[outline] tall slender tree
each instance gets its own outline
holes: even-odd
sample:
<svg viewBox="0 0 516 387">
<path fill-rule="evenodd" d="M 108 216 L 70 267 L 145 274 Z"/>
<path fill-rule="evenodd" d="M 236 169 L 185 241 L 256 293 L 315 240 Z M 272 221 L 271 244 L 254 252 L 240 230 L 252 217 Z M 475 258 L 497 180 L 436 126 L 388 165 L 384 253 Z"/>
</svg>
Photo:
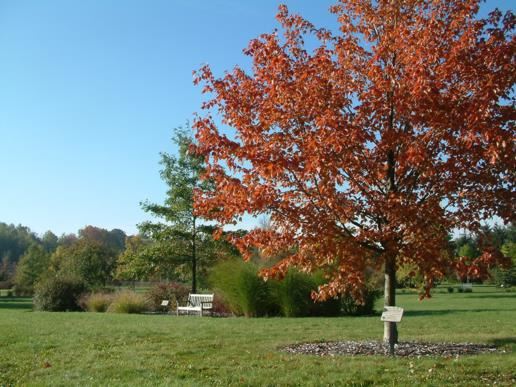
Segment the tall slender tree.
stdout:
<svg viewBox="0 0 516 387">
<path fill-rule="evenodd" d="M 395 306 L 396 269 L 403 264 L 414 265 L 425 282 L 424 294 L 428 295 L 434 283 L 453 262 L 443 255 L 448 233 L 455 228 L 477 229 L 481 220 L 497 215 L 506 220 L 514 219 L 515 181 L 514 83 L 516 76 L 515 15 L 494 10 L 485 20 L 476 19 L 480 0 L 340 0 L 331 10 L 341 24 L 338 33 L 318 28 L 282 5 L 277 16 L 284 34 L 277 31 L 252 40 L 245 52 L 254 61 L 250 73 L 238 67 L 218 79 L 207 65 L 196 72 L 195 82 L 202 83 L 209 97 L 202 107 L 208 112 L 198 117 L 194 125 L 199 143 L 196 151 L 208 161 L 206 176 L 216 182 L 216 190 L 196 193 L 197 213 L 217 221 L 221 226 L 233 222 L 247 212 L 255 215 L 271 213 L 272 229 L 257 230 L 234 242 L 246 253 L 257 246 L 272 254 L 296 245 L 291 254 L 264 275 L 282 275 L 292 265 L 308 270 L 322 269 L 327 273 L 328 283 L 319 289 L 318 297 L 329 298 L 347 290 L 360 299 L 366 266 L 383 267 L 385 275 L 385 306 Z M 395 323 L 385 323 L 384 336 L 393 347 L 397 335 Z M 221 131 L 214 117 L 218 114 L 233 131 Z M 478 265 L 494 261 L 488 251 L 474 262 Z M 303 42 L 308 38 L 315 49 L 309 51 Z"/>
<path fill-rule="evenodd" d="M 171 267 L 177 270 L 182 270 L 185 265 L 189 266 L 188 272 L 191 278 L 191 288 L 193 293 L 197 292 L 198 284 L 198 275 L 200 258 L 205 258 L 205 246 L 210 242 L 212 229 L 200 223 L 193 206 L 193 194 L 195 189 L 209 190 L 209 183 L 201 181 L 200 176 L 204 169 L 204 157 L 190 153 L 192 139 L 187 130 L 176 129 L 173 139 L 178 148 L 178 157 L 165 153 L 161 153 L 161 178 L 168 185 L 167 196 L 163 204 L 158 204 L 147 201 L 141 204 L 145 211 L 160 219 L 158 222 L 145 222 L 139 225 L 140 232 L 156 243 L 148 247 L 152 250 L 153 255 L 160 255 L 159 257 L 153 256 L 154 267 Z"/>
</svg>

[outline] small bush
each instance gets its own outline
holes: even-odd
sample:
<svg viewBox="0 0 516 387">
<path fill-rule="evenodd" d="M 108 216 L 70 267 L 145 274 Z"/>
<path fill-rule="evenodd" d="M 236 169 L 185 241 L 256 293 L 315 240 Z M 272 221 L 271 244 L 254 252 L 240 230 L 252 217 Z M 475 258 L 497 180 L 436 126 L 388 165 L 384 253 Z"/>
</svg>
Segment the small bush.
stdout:
<svg viewBox="0 0 516 387">
<path fill-rule="evenodd" d="M 177 305 L 186 305 L 188 298 L 190 288 L 184 285 L 177 283 L 160 283 L 155 285 L 146 292 L 145 296 L 150 310 L 155 311 L 162 311 L 163 307 L 161 306 L 162 300 L 170 300 L 169 306 L 170 310 L 176 310 Z"/>
<path fill-rule="evenodd" d="M 454 288 L 452 287 L 447 287 L 448 294 L 449 293 L 453 293 L 454 292 Z"/>
<path fill-rule="evenodd" d="M 336 297 L 337 298 L 332 298 L 325 301 L 314 301 L 311 309 L 310 316 L 317 317 L 333 317 L 341 315 L 341 302 L 340 298 Z"/>
<path fill-rule="evenodd" d="M 34 294 L 34 290 L 33 287 L 27 287 L 19 285 L 15 285 L 13 289 L 14 296 L 15 295 L 19 297 L 29 297 L 33 295 Z"/>
<path fill-rule="evenodd" d="M 114 294 L 113 299 L 110 305 L 107 310 L 107 312 L 116 313 L 141 313 L 147 310 L 146 302 L 144 296 L 138 294 L 132 291 L 126 291 L 128 290 Z"/>
<path fill-rule="evenodd" d="M 4 280 L 0 281 L 0 289 L 11 289 L 13 285 L 13 282 L 11 280 L 7 279 L 8 280 Z"/>
<path fill-rule="evenodd" d="M 232 313 L 231 309 L 227 303 L 225 301 L 222 296 L 216 293 L 215 292 L 212 307 L 212 314 L 215 316 L 228 316 L 232 315 Z"/>
<path fill-rule="evenodd" d="M 341 298 L 341 303 L 342 313 L 345 315 L 357 316 L 368 315 L 374 314 L 374 305 L 377 299 L 380 297 L 381 293 L 379 290 L 375 289 L 366 288 L 364 291 L 363 300 L 363 304 L 360 304 L 349 295 L 343 295 Z"/>
<path fill-rule="evenodd" d="M 113 299 L 113 295 L 104 293 L 93 293 L 82 297 L 81 304 L 82 308 L 91 312 L 106 312 L 111 303 Z"/>
<path fill-rule="evenodd" d="M 513 285 L 516 285 L 516 265 L 512 265 L 509 269 L 505 268 L 498 267 L 491 270 L 492 283 L 496 285 L 501 287 L 505 287 Z"/>
<path fill-rule="evenodd" d="M 310 314 L 312 316 L 318 316 L 332 317 L 341 315 L 341 301 L 340 297 L 334 297 L 336 298 L 331 298 L 325 301 L 319 301 L 313 302 L 312 307 Z M 315 272 L 313 276 L 315 282 L 316 288 L 326 282 L 324 275 L 320 272 Z"/>
<path fill-rule="evenodd" d="M 80 278 L 65 276 L 49 276 L 44 278 L 36 284 L 33 302 L 36 310 L 49 311 L 74 311 L 81 310 L 79 303 L 80 296 L 87 291 L 86 284 Z"/>
<path fill-rule="evenodd" d="M 458 287 L 457 290 L 459 293 L 463 293 L 464 289 L 462 287 Z"/>
</svg>

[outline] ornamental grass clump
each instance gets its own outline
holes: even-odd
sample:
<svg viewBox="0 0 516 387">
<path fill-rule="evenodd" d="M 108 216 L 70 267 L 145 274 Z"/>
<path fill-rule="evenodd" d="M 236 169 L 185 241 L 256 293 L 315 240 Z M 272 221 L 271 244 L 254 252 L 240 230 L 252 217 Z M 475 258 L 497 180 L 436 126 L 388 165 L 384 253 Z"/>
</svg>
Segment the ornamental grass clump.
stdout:
<svg viewBox="0 0 516 387">
<path fill-rule="evenodd" d="M 210 279 L 213 286 L 221 296 L 235 315 L 243 315 L 247 317 L 254 317 L 277 314 L 277 306 L 272 302 L 271 291 L 268 283 L 258 276 L 258 266 L 250 262 L 236 261 L 231 260 L 219 263 L 212 271 Z"/>
<path fill-rule="evenodd" d="M 311 293 L 317 289 L 317 285 L 313 276 L 294 269 L 290 269 L 282 280 L 278 281 L 274 281 L 274 285 L 272 286 L 274 297 L 280 309 L 282 315 L 286 317 L 300 317 L 310 315 L 314 308 L 314 302 L 311 297 Z"/>
<path fill-rule="evenodd" d="M 132 291 L 125 290 L 127 291 L 122 291 L 113 295 L 113 299 L 110 305 L 107 310 L 107 312 L 114 313 L 125 313 L 129 314 L 134 313 L 141 313 L 147 310 L 147 305 L 144 296 L 138 294 Z"/>
<path fill-rule="evenodd" d="M 106 312 L 111 304 L 113 300 L 113 294 L 99 293 L 93 293 L 86 296 L 82 303 L 87 311 L 92 312 Z"/>
</svg>

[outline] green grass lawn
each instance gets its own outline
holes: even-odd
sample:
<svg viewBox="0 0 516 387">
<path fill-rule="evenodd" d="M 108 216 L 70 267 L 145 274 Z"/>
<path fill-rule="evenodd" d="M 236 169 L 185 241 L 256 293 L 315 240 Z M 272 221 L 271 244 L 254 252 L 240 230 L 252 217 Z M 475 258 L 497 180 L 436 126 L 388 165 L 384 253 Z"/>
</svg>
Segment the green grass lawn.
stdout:
<svg viewBox="0 0 516 387">
<path fill-rule="evenodd" d="M 414 294 L 399 294 L 397 303 L 405 309 L 404 319 L 399 326 L 401 340 L 493 343 L 505 349 L 507 353 L 447 358 L 429 358 L 347 357 L 343 356 L 325 357 L 286 354 L 278 351 L 278 347 L 292 343 L 325 340 L 344 340 L 381 339 L 383 330 L 379 317 L 313 318 L 269 318 L 253 319 L 237 318 L 181 317 L 157 315 L 118 315 L 112 314 L 31 312 L 30 299 L 0 299 L 0 385 L 222 385 L 433 385 L 515 385 L 516 378 L 516 293 L 496 291 L 492 288 L 477 287 L 473 293 L 438 293 L 431 299 L 420 302 Z"/>
</svg>

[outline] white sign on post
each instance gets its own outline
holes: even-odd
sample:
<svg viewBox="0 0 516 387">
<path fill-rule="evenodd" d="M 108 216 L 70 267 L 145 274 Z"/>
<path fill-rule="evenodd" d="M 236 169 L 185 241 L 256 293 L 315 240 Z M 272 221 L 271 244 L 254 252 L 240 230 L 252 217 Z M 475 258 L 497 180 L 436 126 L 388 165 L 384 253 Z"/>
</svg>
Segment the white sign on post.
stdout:
<svg viewBox="0 0 516 387">
<path fill-rule="evenodd" d="M 381 317 L 381 321 L 388 322 L 401 322 L 402 317 L 403 313 L 403 308 L 392 306 L 385 306 Z"/>
</svg>

